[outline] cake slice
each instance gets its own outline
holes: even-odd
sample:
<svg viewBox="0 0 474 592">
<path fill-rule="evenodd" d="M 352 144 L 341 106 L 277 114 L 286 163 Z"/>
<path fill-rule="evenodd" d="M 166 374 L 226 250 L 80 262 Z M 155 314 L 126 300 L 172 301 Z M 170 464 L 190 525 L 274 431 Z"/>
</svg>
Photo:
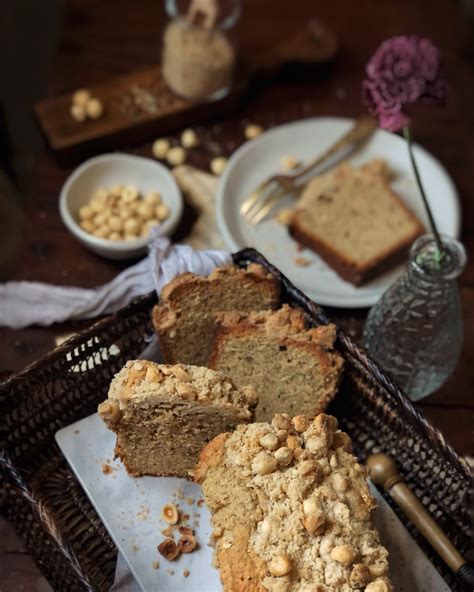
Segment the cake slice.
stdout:
<svg viewBox="0 0 474 592">
<path fill-rule="evenodd" d="M 204 448 L 194 474 L 196 481 L 202 485 L 205 501 L 211 513 L 212 532 L 211 543 L 214 547 L 214 562 L 219 569 L 224 592 L 351 592 L 358 589 L 367 592 L 390 592 L 392 588 L 388 575 L 388 554 L 371 522 L 371 513 L 376 504 L 369 491 L 364 469 L 351 453 L 351 441 L 348 435 L 338 430 L 336 418 L 322 414 L 311 421 L 303 416 L 290 417 L 278 414 L 270 422 L 238 426 L 233 433 L 219 435 Z"/>
<path fill-rule="evenodd" d="M 288 413 L 292 415 L 304 413 L 312 417 L 326 408 L 336 393 L 343 366 L 343 357 L 333 349 L 336 332 L 334 324 L 307 329 L 303 310 L 284 305 L 280 310 L 245 313 L 234 311 L 217 315 L 218 327 L 215 335 L 213 350 L 210 357 L 209 366 L 226 374 L 238 385 L 250 384 L 256 388 L 259 398 L 255 414 L 255 421 L 268 421 L 277 413 Z"/>
<path fill-rule="evenodd" d="M 276 278 L 264 270 L 262 266 L 251 263 L 246 269 L 230 266 L 216 268 L 207 278 L 190 273 L 182 274 L 173 280 L 162 290 L 160 303 L 153 310 L 153 322 L 160 344 L 165 361 L 169 363 L 182 363 L 207 366 L 214 328 L 214 317 L 216 312 L 237 309 L 246 311 L 277 308 L 279 301 L 279 284 Z"/>
<path fill-rule="evenodd" d="M 357 286 L 362 284 L 405 258 L 412 242 L 424 232 L 424 228 L 414 214 L 390 187 L 388 170 L 382 161 L 372 161 L 357 169 L 347 164 L 340 165 L 335 171 L 316 177 L 308 183 L 290 220 L 289 231 L 299 242 L 313 250 L 325 260 L 341 277 Z"/>
<path fill-rule="evenodd" d="M 234 429 L 237 424 L 251 420 L 256 398 L 253 388 L 237 389 L 230 379 L 217 372 L 205 368 L 180 365 L 161 365 L 148 361 L 137 360 L 128 362 L 112 381 L 107 400 L 100 404 L 97 412 L 106 424 L 117 436 L 115 453 L 123 462 L 129 474 L 134 476 L 153 475 L 186 477 L 195 464 L 202 447 L 217 434 Z"/>
</svg>

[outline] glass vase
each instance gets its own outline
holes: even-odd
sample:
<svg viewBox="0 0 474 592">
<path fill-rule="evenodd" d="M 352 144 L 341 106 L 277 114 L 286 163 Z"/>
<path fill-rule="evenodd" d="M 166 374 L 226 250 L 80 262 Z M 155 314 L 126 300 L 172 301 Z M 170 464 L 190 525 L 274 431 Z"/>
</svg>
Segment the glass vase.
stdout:
<svg viewBox="0 0 474 592">
<path fill-rule="evenodd" d="M 464 247 L 454 239 L 442 235 L 444 253 L 440 259 L 433 235 L 425 235 L 416 240 L 410 251 L 409 263 L 405 272 L 385 293 L 369 313 L 364 331 L 364 344 L 369 353 L 384 369 L 388 371 L 412 400 L 418 400 L 431 394 L 443 384 L 453 371 L 460 355 L 463 338 L 463 323 L 456 278 L 463 270 L 466 260 Z"/>
</svg>

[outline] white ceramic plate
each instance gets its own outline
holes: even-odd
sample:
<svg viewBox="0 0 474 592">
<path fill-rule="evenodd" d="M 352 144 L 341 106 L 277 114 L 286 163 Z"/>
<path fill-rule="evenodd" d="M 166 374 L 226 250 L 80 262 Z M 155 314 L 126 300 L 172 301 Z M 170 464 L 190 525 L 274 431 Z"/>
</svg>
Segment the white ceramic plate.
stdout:
<svg viewBox="0 0 474 592">
<path fill-rule="evenodd" d="M 211 565 L 212 550 L 208 545 L 211 529 L 207 507 L 187 504 L 187 497 L 196 501 L 203 496 L 200 487 L 183 479 L 158 477 L 133 478 L 128 476 L 120 461 L 112 461 L 115 442 L 115 435 L 106 428 L 98 415 L 93 414 L 59 431 L 55 436 L 58 444 L 115 543 L 125 558 L 136 581 L 144 592 L 218 592 L 222 590 L 218 573 Z M 449 588 L 409 534 L 380 494 L 374 487 L 373 492 L 379 506 L 373 515 L 383 543 L 390 550 L 391 576 L 396 592 L 449 592 Z M 168 562 L 158 554 L 156 547 L 165 537 L 159 532 L 167 526 L 160 516 L 160 509 L 168 502 L 177 503 L 191 517 L 191 524 L 195 529 L 200 548 L 174 562 Z M 190 571 L 189 577 L 185 578 L 182 573 L 186 568 Z M 154 569 L 152 565 L 156 561 L 160 562 L 160 569 Z M 104 465 L 110 467 L 110 472 L 103 474 Z M 178 490 L 184 499 L 176 500 Z"/>
<path fill-rule="evenodd" d="M 352 120 L 343 118 L 321 117 L 294 122 L 271 129 L 255 140 L 246 143 L 232 156 L 219 182 L 216 205 L 218 226 L 229 249 L 235 251 L 245 247 L 255 247 L 281 270 L 291 281 L 311 298 L 320 304 L 339 307 L 364 307 L 373 305 L 401 272 L 404 266 L 399 266 L 358 288 L 343 280 L 313 252 L 307 249 L 297 253 L 296 243 L 289 235 L 286 228 L 271 218 L 255 226 L 246 223 L 239 213 L 240 204 L 255 187 L 278 170 L 281 157 L 290 154 L 302 161 L 307 161 L 321 153 L 354 125 Z M 363 164 L 373 158 L 384 158 L 396 175 L 393 187 L 428 228 L 428 223 L 412 173 L 405 141 L 399 136 L 378 129 L 368 142 L 348 160 L 355 165 Z M 432 207 L 434 217 L 441 232 L 454 237 L 458 237 L 460 225 L 460 210 L 457 192 L 451 179 L 442 165 L 430 153 L 416 145 L 415 154 L 423 182 Z M 298 255 L 312 262 L 306 267 L 297 266 L 294 260 Z M 287 207 L 295 201 L 289 197 L 280 207 Z"/>
</svg>

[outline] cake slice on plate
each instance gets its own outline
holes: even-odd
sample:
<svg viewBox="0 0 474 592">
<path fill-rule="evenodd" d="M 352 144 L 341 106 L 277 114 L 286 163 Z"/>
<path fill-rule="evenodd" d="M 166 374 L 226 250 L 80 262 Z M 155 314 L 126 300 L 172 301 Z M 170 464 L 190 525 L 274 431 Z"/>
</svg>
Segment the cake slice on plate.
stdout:
<svg viewBox="0 0 474 592">
<path fill-rule="evenodd" d="M 290 220 L 289 231 L 302 244 L 315 251 L 345 280 L 358 286 L 403 260 L 406 256 L 411 245 L 424 231 L 423 226 L 403 201 L 390 187 L 388 167 L 381 161 L 374 160 L 357 169 L 347 164 L 342 164 L 332 172 L 315 177 L 307 185 Z"/>
<path fill-rule="evenodd" d="M 202 486 L 206 503 L 211 513 L 214 558 L 225 592 L 351 592 L 358 589 L 367 592 L 390 592 L 392 588 L 388 575 L 387 551 L 380 543 L 378 534 L 371 522 L 371 513 L 376 504 L 369 491 L 364 469 L 351 453 L 351 439 L 338 429 L 336 418 L 322 414 L 311 421 L 303 416 L 276 415 L 270 423 L 258 423 L 240 426 L 232 433 L 219 435 L 203 449 L 194 477 Z"/>
<path fill-rule="evenodd" d="M 182 274 L 170 282 L 162 291 L 160 302 L 153 310 L 153 324 L 159 339 L 165 362 L 172 363 L 178 362 L 204 366 L 208 363 L 214 328 L 214 319 L 217 312 L 237 309 L 244 311 L 274 309 L 279 305 L 280 290 L 278 280 L 258 264 L 250 264 L 246 269 L 230 266 L 216 268 L 207 278 L 190 273 Z"/>
<path fill-rule="evenodd" d="M 343 366 L 343 358 L 334 348 L 336 330 L 334 325 L 307 328 L 303 310 L 285 305 L 280 310 L 245 313 L 234 311 L 217 315 L 218 326 L 209 363 L 209 367 L 221 371 L 239 385 L 251 384 L 255 387 L 259 399 L 255 414 L 256 421 L 269 421 L 276 412 L 294 415 L 304 413 L 312 417 L 326 409 L 329 403 L 336 394 Z"/>
<path fill-rule="evenodd" d="M 188 471 L 194 467 L 201 449 L 207 442 L 220 433 L 234 429 L 238 424 L 252 420 L 252 409 L 257 401 L 253 387 L 237 389 L 231 380 L 219 373 L 206 368 L 181 365 L 161 365 L 148 361 L 136 360 L 128 362 L 112 381 L 107 400 L 99 405 L 98 412 L 105 423 L 117 436 L 115 452 L 124 464 L 129 474 L 134 476 L 153 475 L 187 477 Z"/>
</svg>

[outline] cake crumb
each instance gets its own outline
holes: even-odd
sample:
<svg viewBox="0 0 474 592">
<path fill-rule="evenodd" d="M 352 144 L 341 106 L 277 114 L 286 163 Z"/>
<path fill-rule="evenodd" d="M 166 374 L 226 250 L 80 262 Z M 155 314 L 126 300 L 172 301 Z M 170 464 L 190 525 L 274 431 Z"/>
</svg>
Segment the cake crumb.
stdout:
<svg viewBox="0 0 474 592">
<path fill-rule="evenodd" d="M 159 569 L 160 565 L 159 561 L 153 561 L 152 564 L 152 568 L 156 570 Z"/>
<path fill-rule="evenodd" d="M 75 429 L 74 432 L 74 434 L 79 434 L 80 432 L 80 430 L 79 429 Z"/>
<path fill-rule="evenodd" d="M 150 513 L 150 509 L 147 507 L 141 507 L 140 511 L 137 514 L 137 519 L 141 521 L 145 521 L 148 517 Z"/>
<path fill-rule="evenodd" d="M 204 504 L 204 500 L 205 499 L 202 498 L 198 499 L 197 504 L 198 507 L 202 507 Z"/>
<path fill-rule="evenodd" d="M 183 575 L 186 579 L 190 574 L 190 571 L 188 569 L 184 569 L 186 570 L 183 570 Z"/>
<path fill-rule="evenodd" d="M 294 259 L 294 263 L 299 266 L 302 267 L 306 267 L 310 265 L 311 263 L 311 261 L 303 257 L 295 257 Z"/>
<path fill-rule="evenodd" d="M 174 575 L 175 571 L 172 569 L 168 569 L 167 572 L 170 576 Z"/>
<path fill-rule="evenodd" d="M 161 533 L 165 536 L 168 537 L 172 537 L 174 530 L 173 526 L 169 526 L 162 530 L 161 529 Z"/>
<path fill-rule="evenodd" d="M 182 519 L 181 521 L 185 522 L 190 520 L 190 515 L 188 514 L 184 514 L 182 515 Z"/>
<path fill-rule="evenodd" d="M 113 469 L 108 462 L 107 464 L 107 462 L 102 465 L 102 471 L 104 475 L 108 475 L 112 473 L 113 471 Z"/>
<path fill-rule="evenodd" d="M 193 498 L 187 498 L 186 501 L 188 505 L 193 505 L 195 503 L 195 499 Z"/>
<path fill-rule="evenodd" d="M 139 545 L 135 544 L 133 544 L 132 547 L 132 551 L 136 552 L 140 550 L 140 549 Z"/>
</svg>

